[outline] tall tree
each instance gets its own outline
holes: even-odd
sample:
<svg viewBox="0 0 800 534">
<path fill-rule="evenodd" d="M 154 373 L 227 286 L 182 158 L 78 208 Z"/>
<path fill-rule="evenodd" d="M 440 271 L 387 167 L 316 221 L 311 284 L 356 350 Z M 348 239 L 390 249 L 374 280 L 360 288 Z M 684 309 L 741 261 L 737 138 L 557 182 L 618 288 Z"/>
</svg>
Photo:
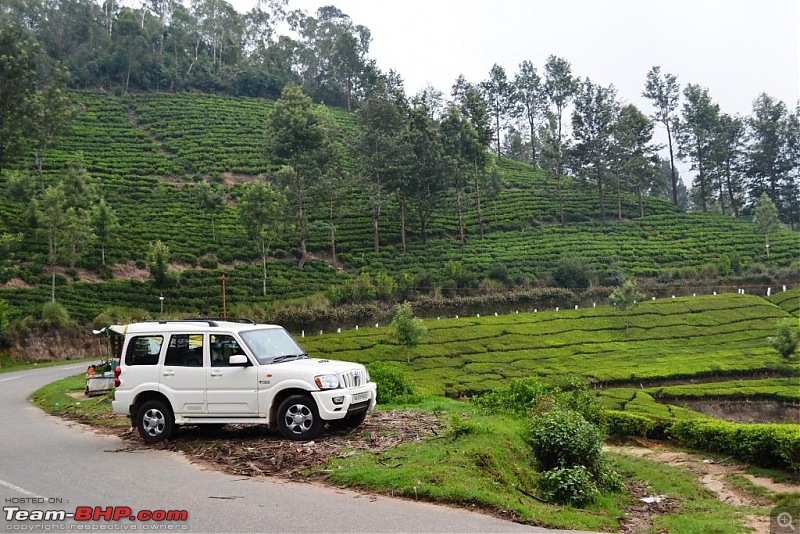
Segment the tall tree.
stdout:
<svg viewBox="0 0 800 534">
<path fill-rule="evenodd" d="M 761 193 L 766 192 L 772 202 L 780 208 L 782 203 L 781 191 L 787 181 L 791 180 L 790 172 L 796 162 L 791 159 L 789 149 L 790 120 L 786 105 L 763 92 L 753 103 L 753 114 L 748 122 L 749 149 L 748 154 L 748 174 L 750 181 L 750 196 L 754 199 L 760 197 Z"/>
<path fill-rule="evenodd" d="M 743 159 L 744 153 L 743 143 L 745 130 L 744 121 L 740 118 L 721 113 L 718 118 L 709 156 L 709 173 L 718 191 L 720 207 L 724 215 L 726 201 L 730 206 L 731 214 L 737 218 L 744 200 L 745 189 L 743 169 L 744 165 Z"/>
<path fill-rule="evenodd" d="M 537 155 L 537 133 L 540 127 L 540 122 L 546 111 L 547 97 L 541 78 L 530 60 L 525 60 L 520 66 L 520 71 L 515 75 L 514 86 L 517 101 L 519 102 L 529 129 L 531 156 L 531 162 L 534 167 L 538 166 Z"/>
<path fill-rule="evenodd" d="M 606 88 L 595 84 L 588 78 L 581 83 L 575 99 L 575 107 L 572 118 L 572 130 L 576 142 L 573 152 L 579 165 L 579 174 L 593 180 L 597 186 L 601 220 L 606 221 L 604 191 L 604 182 L 612 161 L 612 139 L 618 108 L 616 101 L 616 92 L 612 85 Z"/>
<path fill-rule="evenodd" d="M 555 174 L 558 186 L 559 213 L 562 226 L 567 226 L 564 214 L 563 179 L 564 145 L 564 140 L 562 120 L 565 109 L 577 91 L 579 80 L 573 77 L 570 64 L 567 60 L 550 55 L 545 65 L 545 91 L 552 110 L 553 123 L 555 127 L 552 137 L 554 142 Z"/>
<path fill-rule="evenodd" d="M 761 231 L 765 236 L 765 246 L 768 263 L 770 259 L 770 235 L 779 228 L 780 222 L 777 208 L 765 191 L 761 195 L 756 201 L 754 207 L 754 218 Z"/>
<path fill-rule="evenodd" d="M 375 252 L 380 252 L 380 233 L 379 222 L 387 194 L 393 192 L 397 184 L 407 176 L 411 156 L 408 141 L 408 106 L 400 77 L 391 71 L 388 76 L 378 82 L 376 90 L 366 99 L 358 111 L 358 116 L 361 127 L 359 135 L 359 144 L 366 175 L 370 181 L 369 188 L 370 192 L 373 246 Z"/>
<path fill-rule="evenodd" d="M 425 94 L 420 94 L 413 99 L 410 114 L 409 132 L 411 149 L 414 156 L 408 186 L 409 196 L 413 196 L 420 226 L 420 236 L 423 243 L 427 243 L 427 228 L 430 217 L 441 195 L 447 186 L 442 170 L 442 142 L 440 129 L 431 115 L 431 109 L 428 103 L 429 100 Z"/>
<path fill-rule="evenodd" d="M 488 162 L 488 149 L 490 145 L 492 136 L 491 121 L 487 104 L 478 87 L 468 83 L 460 76 L 453 88 L 452 95 L 458 104 L 462 114 L 466 119 L 474 133 L 474 142 L 469 144 L 467 157 L 471 160 L 471 166 L 474 188 L 477 219 L 480 239 L 484 238 L 483 200 L 486 190 L 492 185 L 486 180 L 491 176 L 485 172 Z"/>
<path fill-rule="evenodd" d="M 502 131 L 506 128 L 509 117 L 512 113 L 515 105 L 515 97 L 513 85 L 508 81 L 505 70 L 499 64 L 494 64 L 489 73 L 489 79 L 482 83 L 481 87 L 484 92 L 488 106 L 488 110 L 494 121 L 494 128 L 496 155 L 500 158 Z"/>
<path fill-rule="evenodd" d="M 614 167 L 617 177 L 617 209 L 618 219 L 622 218 L 620 187 L 620 181 L 625 180 L 634 187 L 637 195 L 640 216 L 644 218 L 643 192 L 653 180 L 656 173 L 657 153 L 658 147 L 652 144 L 653 124 L 636 106 L 630 104 L 621 108 L 613 130 L 614 140 Z"/>
<path fill-rule="evenodd" d="M 291 168 L 291 172 L 285 170 L 279 175 L 288 191 L 290 200 L 294 206 L 294 218 L 299 238 L 300 268 L 304 265 L 308 258 L 307 242 L 308 236 L 308 214 L 309 190 L 317 186 L 321 177 L 337 164 L 336 158 L 337 154 L 333 137 L 335 130 L 331 120 L 324 110 L 313 105 L 310 98 L 303 93 L 299 86 L 293 84 L 286 87 L 271 111 L 268 118 L 267 155 L 271 162 Z"/>
<path fill-rule="evenodd" d="M 670 157 L 672 192 L 673 204 L 678 205 L 678 187 L 677 174 L 674 161 L 673 140 L 673 115 L 677 109 L 679 102 L 679 94 L 680 90 L 676 76 L 668 73 L 661 74 L 661 66 L 653 66 L 647 75 L 646 84 L 643 96 L 649 99 L 655 107 L 654 120 L 663 124 L 667 131 L 668 145 Z"/>
<path fill-rule="evenodd" d="M 220 212 L 224 209 L 225 201 L 225 192 L 221 187 L 212 185 L 207 182 L 202 182 L 195 186 L 194 192 L 199 206 L 203 213 L 207 213 L 211 219 L 212 241 L 216 242 L 217 238 L 216 233 L 216 218 Z"/>
<path fill-rule="evenodd" d="M 441 124 L 444 164 L 444 170 L 447 176 L 450 188 L 455 192 L 458 217 L 459 241 L 463 247 L 465 240 L 465 200 L 466 190 L 471 175 L 472 159 L 473 154 L 480 149 L 478 134 L 456 104 L 454 103 L 449 106 L 442 119 Z"/>
<path fill-rule="evenodd" d="M 93 207 L 91 217 L 93 228 L 101 247 L 101 263 L 104 268 L 106 265 L 106 259 L 105 248 L 109 240 L 119 228 L 118 219 L 114 211 L 103 197 L 100 201 Z"/>
<path fill-rule="evenodd" d="M 267 259 L 272 245 L 284 235 L 287 229 L 285 213 L 286 213 L 287 203 L 286 197 L 269 182 L 253 182 L 244 186 L 244 191 L 238 204 L 239 214 L 239 220 L 249 236 L 257 246 L 262 265 L 262 295 L 267 296 Z M 287 169 L 286 172 L 293 173 L 293 169 Z"/>
<path fill-rule="evenodd" d="M 713 102 L 707 89 L 695 84 L 688 84 L 684 90 L 685 101 L 682 110 L 682 116 L 678 127 L 679 156 L 690 161 L 697 174 L 694 181 L 694 185 L 701 208 L 704 213 L 708 211 L 712 190 L 707 167 L 712 144 L 719 115 L 719 106 Z"/>
</svg>

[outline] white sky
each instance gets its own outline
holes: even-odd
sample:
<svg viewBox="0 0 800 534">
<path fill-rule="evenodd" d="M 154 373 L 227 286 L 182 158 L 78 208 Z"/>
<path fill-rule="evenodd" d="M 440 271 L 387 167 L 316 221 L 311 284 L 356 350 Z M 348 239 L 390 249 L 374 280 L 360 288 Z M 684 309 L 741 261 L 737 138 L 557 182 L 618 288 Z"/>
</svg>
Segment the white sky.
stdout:
<svg viewBox="0 0 800 534">
<path fill-rule="evenodd" d="M 530 60 L 542 75 L 547 56 L 554 54 L 570 61 L 574 76 L 587 77 L 604 86 L 613 83 L 622 102 L 635 104 L 647 115 L 653 111 L 648 101 L 641 96 L 648 70 L 658 64 L 664 72 L 677 75 L 681 88 L 691 82 L 707 88 L 724 113 L 750 115 L 753 101 L 762 91 L 784 102 L 792 110 L 800 99 L 800 0 L 378 0 L 289 0 L 289 9 L 300 8 L 313 15 L 319 6 L 334 5 L 351 17 L 352 23 L 365 25 L 371 30 L 373 39 L 369 54 L 384 72 L 394 68 L 404 79 L 407 93 L 412 95 L 429 84 L 449 95 L 452 84 L 461 73 L 473 84 L 486 79 L 493 64 L 498 62 L 512 79 L 523 60 Z M 256 0 L 231 0 L 236 10 L 247 11 L 254 5 Z"/>
<path fill-rule="evenodd" d="M 370 55 L 384 72 L 394 68 L 405 80 L 407 93 L 414 94 L 428 83 L 448 94 L 459 73 L 474 83 L 487 79 L 493 63 L 499 63 L 511 79 L 523 60 L 531 60 L 541 73 L 548 54 L 564 57 L 572 64 L 573 74 L 603 85 L 614 84 L 621 100 L 639 105 L 648 114 L 651 110 L 648 102 L 640 96 L 648 69 L 659 64 L 663 71 L 677 75 L 681 87 L 692 82 L 708 88 L 725 113 L 751 114 L 753 100 L 763 91 L 794 108 L 800 98 L 800 0 L 342 0 L 289 0 L 289 9 L 300 8 L 313 15 L 321 5 L 336 5 L 356 24 L 366 25 L 372 32 Z M 241 12 L 251 8 L 256 0 L 232 0 L 232 4 Z"/>
</svg>

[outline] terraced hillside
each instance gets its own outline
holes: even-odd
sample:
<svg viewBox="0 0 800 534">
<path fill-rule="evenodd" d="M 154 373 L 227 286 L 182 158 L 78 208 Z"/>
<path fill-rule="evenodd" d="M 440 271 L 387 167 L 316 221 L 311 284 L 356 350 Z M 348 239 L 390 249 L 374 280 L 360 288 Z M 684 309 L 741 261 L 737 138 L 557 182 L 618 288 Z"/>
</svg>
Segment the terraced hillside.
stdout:
<svg viewBox="0 0 800 534">
<path fill-rule="evenodd" d="M 109 305 L 127 305 L 158 312 L 162 293 L 169 312 L 216 314 L 220 312 L 220 276 L 228 275 L 229 304 L 271 301 L 324 291 L 365 269 L 393 274 L 429 272 L 441 280 L 443 265 L 450 260 L 457 261 L 480 281 L 493 267 L 504 266 L 510 280 L 546 280 L 561 257 L 571 255 L 583 258 L 599 273 L 614 271 L 643 276 L 663 275 L 672 269 L 701 269 L 727 255 L 745 266 L 764 262 L 764 240 L 752 223 L 720 216 L 678 213 L 669 202 L 646 198 L 643 218 L 633 197 L 623 197 L 624 220 L 599 223 L 594 187 L 569 181 L 564 206 L 570 223 L 566 230 L 556 224 L 558 209 L 553 181 L 520 163 L 501 159 L 499 169 L 502 186 L 496 195 L 483 199 L 487 236 L 479 241 L 474 206 L 468 206 L 466 246 L 458 243 L 454 201 L 444 197 L 430 224 L 428 245 L 417 239 L 414 220 L 409 221 L 409 253 L 401 254 L 398 206 L 390 199 L 381 217 L 382 251 L 373 252 L 368 200 L 357 185 L 342 202 L 337 226 L 339 270 L 324 260 L 328 251 L 327 214 L 320 205 L 315 208 L 309 246 L 319 258 L 301 271 L 296 266 L 295 248 L 289 243 L 278 244 L 269 267 L 268 297 L 261 296 L 256 251 L 237 220 L 236 201 L 242 184 L 273 168 L 263 155 L 267 113 L 273 104 L 268 100 L 195 94 L 143 94 L 120 97 L 96 93 L 77 94 L 83 110 L 71 135 L 44 157 L 45 180 L 52 179 L 78 152 L 99 190 L 116 212 L 122 225 L 105 248 L 109 262 L 142 266 L 149 242 L 159 239 L 169 245 L 172 261 L 183 269 L 179 286 L 161 291 L 139 280 L 82 281 L 79 270 L 58 277 L 57 298 L 80 319 L 92 318 Z M 35 312 L 47 299 L 46 240 L 30 227 L 26 204 L 8 193 L 7 174 L 0 178 L 0 233 L 21 233 L 24 237 L 14 265 L 2 273 L 0 297 L 12 304 L 12 316 Z M 800 235 L 783 229 L 771 238 L 772 265 L 789 265 L 800 251 Z M 212 225 L 212 216 L 200 208 L 194 186 L 204 180 L 225 189 L 228 200 Z M 339 110 L 331 110 L 347 147 L 354 147 L 358 127 L 355 115 Z M 99 267 L 99 246 L 83 256 L 78 266 L 95 272 Z M 349 153 L 347 169 L 352 175 L 359 176 L 358 154 Z"/>
<path fill-rule="evenodd" d="M 542 376 L 576 374 L 607 385 L 625 383 L 646 384 L 650 381 L 745 374 L 752 375 L 781 368 L 781 358 L 769 345 L 768 338 L 774 334 L 776 324 L 790 314 L 762 297 L 725 293 L 725 295 L 671 298 L 645 302 L 626 312 L 605 306 L 590 308 L 493 316 L 467 317 L 425 321 L 430 334 L 414 352 L 410 363 L 406 363 L 403 348 L 392 340 L 390 328 L 367 328 L 305 338 L 302 343 L 310 353 L 327 357 L 369 363 L 375 361 L 396 361 L 424 392 L 457 396 L 485 392 L 506 383 L 508 379 L 537 375 Z"/>
</svg>

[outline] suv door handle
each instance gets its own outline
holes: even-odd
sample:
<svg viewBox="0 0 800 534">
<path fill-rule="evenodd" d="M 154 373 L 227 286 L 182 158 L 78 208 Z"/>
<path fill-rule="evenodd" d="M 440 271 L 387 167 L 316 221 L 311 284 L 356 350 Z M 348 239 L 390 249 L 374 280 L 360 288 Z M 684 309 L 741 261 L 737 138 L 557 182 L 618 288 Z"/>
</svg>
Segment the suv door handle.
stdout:
<svg viewBox="0 0 800 534">
<path fill-rule="evenodd" d="M 163 371 L 163 376 L 174 376 L 174 371 L 170 370 L 166 370 L 168 371 Z"/>
<path fill-rule="evenodd" d="M 212 371 L 210 372 L 210 376 L 221 376 L 223 375 L 222 371 L 216 370 L 218 371 Z"/>
</svg>

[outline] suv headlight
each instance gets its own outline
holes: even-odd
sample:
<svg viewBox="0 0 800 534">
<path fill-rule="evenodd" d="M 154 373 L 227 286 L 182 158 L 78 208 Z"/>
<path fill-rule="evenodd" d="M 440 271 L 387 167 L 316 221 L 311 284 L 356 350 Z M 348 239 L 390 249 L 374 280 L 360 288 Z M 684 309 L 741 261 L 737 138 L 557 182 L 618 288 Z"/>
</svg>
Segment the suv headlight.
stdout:
<svg viewBox="0 0 800 534">
<path fill-rule="evenodd" d="M 364 371 L 366 379 L 367 384 L 368 383 L 372 380 L 371 379 L 369 372 L 365 366 Z"/>
<path fill-rule="evenodd" d="M 337 375 L 320 375 L 315 377 L 315 382 L 318 387 L 322 390 L 334 389 L 339 388 L 339 381 Z"/>
</svg>

